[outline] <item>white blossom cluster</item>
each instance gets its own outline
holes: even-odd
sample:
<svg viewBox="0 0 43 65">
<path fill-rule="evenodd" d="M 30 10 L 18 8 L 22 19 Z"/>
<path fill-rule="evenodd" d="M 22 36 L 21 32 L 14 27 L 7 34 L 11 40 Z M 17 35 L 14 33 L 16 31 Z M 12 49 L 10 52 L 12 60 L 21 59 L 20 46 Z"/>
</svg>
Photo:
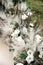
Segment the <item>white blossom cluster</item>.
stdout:
<svg viewBox="0 0 43 65">
<path fill-rule="evenodd" d="M 40 53 L 39 57 L 42 58 L 43 56 L 43 44 L 42 40 L 43 42 L 43 37 L 38 34 L 41 30 L 43 28 L 40 28 L 40 26 L 35 30 L 34 26 L 35 26 L 33 22 L 31 20 L 29 24 L 28 22 L 28 29 L 24 24 L 24 27 L 21 23 L 21 20 L 22 18 L 22 23 L 30 16 L 34 15 L 33 14 L 30 10 L 29 8 L 27 12 L 26 9 L 28 8 L 26 2 L 24 2 L 18 5 L 18 10 L 21 10 L 22 14 L 21 15 L 21 19 L 20 18 L 17 13 L 15 16 L 15 14 L 11 15 L 12 14 L 5 14 L 5 12 L 0 12 L 0 18 L 1 18 L 5 21 L 1 21 L 5 24 L 1 24 L 3 25 L 1 26 L 0 27 L 3 31 L 3 37 L 9 46 L 13 49 L 15 50 L 11 53 L 13 53 L 13 57 L 19 58 L 18 57 L 18 55 L 25 49 L 26 50 L 28 55 L 25 60 L 26 60 L 29 65 L 32 61 L 34 61 L 34 56 L 33 55 L 36 50 L 37 47 L 37 49 Z M 11 6 L 13 6 L 12 1 L 12 0 L 11 1 L 11 2 L 8 0 L 7 1 L 7 3 L 5 3 L 5 7 L 7 5 L 8 10 Z M 18 63 L 15 65 L 24 65 L 22 63 Z M 15 24 L 17 23 L 19 26 L 16 28 Z M 13 41 L 11 43 L 8 41 Z M 25 11 L 26 11 L 26 12 L 25 13 Z M 27 51 L 27 49 L 28 49 L 28 50 Z"/>
<path fill-rule="evenodd" d="M 29 64 L 33 61 L 34 61 L 33 51 L 32 50 L 28 50 L 27 52 L 28 56 L 27 56 L 26 60 L 28 63 Z"/>
<path fill-rule="evenodd" d="M 12 1 L 13 0 L 2 0 L 2 5 L 3 3 L 7 10 L 8 9 L 13 8 L 13 4 L 14 5 Z"/>
</svg>

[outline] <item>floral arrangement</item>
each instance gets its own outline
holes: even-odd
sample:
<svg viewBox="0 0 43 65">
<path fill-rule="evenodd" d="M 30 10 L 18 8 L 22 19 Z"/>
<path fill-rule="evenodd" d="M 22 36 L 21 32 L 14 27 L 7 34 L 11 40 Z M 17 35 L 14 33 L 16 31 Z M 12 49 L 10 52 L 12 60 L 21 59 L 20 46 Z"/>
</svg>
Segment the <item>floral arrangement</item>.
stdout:
<svg viewBox="0 0 43 65">
<path fill-rule="evenodd" d="M 9 47 L 9 51 L 12 53 L 14 61 L 14 65 L 43 65 L 43 31 L 42 33 L 43 29 L 43 26 L 39 23 L 37 19 L 33 21 L 32 22 L 31 16 L 35 15 L 33 14 L 35 13 L 31 11 L 28 6 L 26 2 L 20 2 L 22 3 L 18 2 L 20 3 L 14 5 L 12 1 L 13 0 L 9 1 L 11 0 L 5 0 L 7 1 L 2 0 L 2 7 L 4 5 L 5 6 L 5 10 L 3 12 L 3 7 L 1 12 L 0 10 L 0 34 L 2 39 L 3 37 L 3 41 L 4 39 L 6 43 Z M 1 34 L 2 32 L 2 36 Z"/>
</svg>

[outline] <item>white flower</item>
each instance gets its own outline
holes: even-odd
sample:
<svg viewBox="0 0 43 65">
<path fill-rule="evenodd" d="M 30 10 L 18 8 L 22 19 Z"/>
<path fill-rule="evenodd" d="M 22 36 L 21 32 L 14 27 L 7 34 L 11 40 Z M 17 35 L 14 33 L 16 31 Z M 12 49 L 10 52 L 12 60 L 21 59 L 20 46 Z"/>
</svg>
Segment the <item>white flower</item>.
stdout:
<svg viewBox="0 0 43 65">
<path fill-rule="evenodd" d="M 0 16 L 2 19 L 6 19 L 6 14 L 4 12 L 0 12 Z"/>
<path fill-rule="evenodd" d="M 38 51 L 42 52 L 43 50 L 43 41 L 38 47 Z"/>
<path fill-rule="evenodd" d="M 12 40 L 15 46 L 14 47 L 15 51 L 16 49 L 18 54 L 18 50 L 20 52 L 24 49 L 25 45 L 25 43 L 21 36 L 20 36 L 16 38 L 15 38 Z"/>
<path fill-rule="evenodd" d="M 25 14 L 22 15 L 22 20 L 24 20 L 28 18 L 29 17 Z"/>
<path fill-rule="evenodd" d="M 20 18 L 17 14 L 13 20 L 13 24 L 15 24 L 16 21 L 19 25 L 21 22 Z"/>
<path fill-rule="evenodd" d="M 33 51 L 32 50 L 28 50 L 27 53 L 29 55 L 33 55 Z"/>
<path fill-rule="evenodd" d="M 10 35 L 13 37 L 17 37 L 20 32 L 19 29 L 17 29 Z"/>
<path fill-rule="evenodd" d="M 13 4 L 12 0 L 7 0 L 7 2 L 5 2 L 5 7 L 8 9 L 13 8 Z"/>
<path fill-rule="evenodd" d="M 33 55 L 28 55 L 26 59 L 26 60 L 28 63 L 29 65 L 33 60 L 34 62 L 34 58 Z"/>
<path fill-rule="evenodd" d="M 16 38 L 15 39 L 17 43 L 18 46 L 19 44 L 20 48 L 25 46 L 25 43 L 21 36 L 20 36 Z"/>
<path fill-rule="evenodd" d="M 12 27 L 8 26 L 10 25 L 5 24 L 4 28 L 3 26 L 3 30 L 4 32 L 2 33 L 7 34 L 11 34 L 13 30 Z"/>
<path fill-rule="evenodd" d="M 22 63 L 18 63 L 15 65 L 24 65 Z"/>
<path fill-rule="evenodd" d="M 23 34 L 27 34 L 28 32 L 27 33 L 27 28 L 25 27 L 23 27 L 23 31 L 22 29 Z"/>
<path fill-rule="evenodd" d="M 33 27 L 35 25 L 32 23 L 30 23 L 29 26 Z"/>
<path fill-rule="evenodd" d="M 27 55 L 26 60 L 28 63 L 29 64 L 34 60 L 33 51 L 32 50 L 28 50 L 27 52 L 28 56 Z"/>
<path fill-rule="evenodd" d="M 43 56 L 43 42 L 38 46 L 38 50 L 40 53 L 39 57 L 42 58 Z"/>
<path fill-rule="evenodd" d="M 40 52 L 40 53 L 39 57 L 42 58 L 43 58 L 43 52 Z"/>
<path fill-rule="evenodd" d="M 41 37 L 38 33 L 35 37 L 35 39 L 36 43 L 40 43 L 42 38 Z"/>
<path fill-rule="evenodd" d="M 27 3 L 25 2 L 21 2 L 23 3 L 18 4 L 18 9 L 22 11 L 25 11 L 27 8 Z"/>
<path fill-rule="evenodd" d="M 29 16 L 31 16 L 33 13 L 29 11 L 27 14 Z"/>
<path fill-rule="evenodd" d="M 19 37 L 15 38 L 13 42 L 14 42 L 14 44 L 13 48 L 15 49 L 13 55 L 15 57 L 17 57 L 19 53 L 23 50 L 25 46 L 25 42 L 24 41 L 21 37 L 20 35 Z"/>
</svg>

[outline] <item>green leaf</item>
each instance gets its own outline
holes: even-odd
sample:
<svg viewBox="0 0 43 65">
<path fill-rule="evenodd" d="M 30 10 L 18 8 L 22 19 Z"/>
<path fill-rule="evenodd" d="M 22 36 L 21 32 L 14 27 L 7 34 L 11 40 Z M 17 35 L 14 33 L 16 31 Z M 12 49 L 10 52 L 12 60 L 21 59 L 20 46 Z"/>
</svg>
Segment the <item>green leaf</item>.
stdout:
<svg viewBox="0 0 43 65">
<path fill-rule="evenodd" d="M 21 53 L 19 57 L 22 59 L 26 59 L 27 55 L 26 53 Z"/>
</svg>

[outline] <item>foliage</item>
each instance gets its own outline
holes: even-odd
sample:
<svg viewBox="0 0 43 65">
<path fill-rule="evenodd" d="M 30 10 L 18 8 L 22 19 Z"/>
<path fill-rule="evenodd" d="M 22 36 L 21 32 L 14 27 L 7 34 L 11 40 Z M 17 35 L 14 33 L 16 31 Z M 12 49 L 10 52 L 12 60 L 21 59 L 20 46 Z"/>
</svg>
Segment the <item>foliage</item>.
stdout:
<svg viewBox="0 0 43 65">
<path fill-rule="evenodd" d="M 22 59 L 26 59 L 27 55 L 26 53 L 21 53 L 19 57 Z"/>
<path fill-rule="evenodd" d="M 43 0 L 26 0 L 28 4 L 30 9 L 36 13 L 34 14 L 40 15 L 40 22 L 42 22 L 43 20 Z"/>
</svg>

